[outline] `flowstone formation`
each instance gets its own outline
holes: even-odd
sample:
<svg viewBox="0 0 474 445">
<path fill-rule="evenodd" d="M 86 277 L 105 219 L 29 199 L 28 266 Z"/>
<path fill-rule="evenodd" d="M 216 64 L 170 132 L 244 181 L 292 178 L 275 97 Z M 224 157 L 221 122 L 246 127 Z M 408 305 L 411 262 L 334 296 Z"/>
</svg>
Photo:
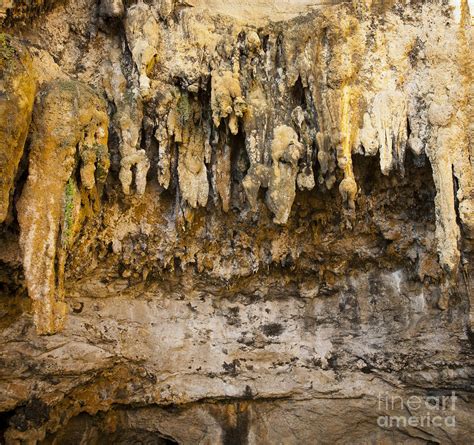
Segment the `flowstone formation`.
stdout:
<svg viewBox="0 0 474 445">
<path fill-rule="evenodd" d="M 474 229 L 474 188 L 472 138 L 472 20 L 466 0 L 454 7 L 442 1 L 335 1 L 102 0 L 5 2 L 0 9 L 0 434 L 5 444 L 128 443 L 296 444 L 301 443 L 468 443 L 473 436 L 474 302 L 471 277 Z"/>
<path fill-rule="evenodd" d="M 22 157 L 31 117 L 36 89 L 36 81 L 31 59 L 28 51 L 8 35 L 0 33 L 0 113 L 2 120 L 0 127 L 1 144 L 0 149 L 0 223 L 6 220 L 10 204 L 10 197 L 20 161 Z"/>
<path fill-rule="evenodd" d="M 94 189 L 97 183 L 104 182 L 107 175 L 109 164 L 107 147 L 108 119 L 103 102 L 90 90 L 79 83 L 70 81 L 59 81 L 49 84 L 45 84 L 34 111 L 31 136 L 28 177 L 17 206 L 20 235 L 19 243 L 22 251 L 24 272 L 29 295 L 34 301 L 33 306 L 38 333 L 53 333 L 60 329 L 67 309 L 63 299 L 63 279 L 65 256 L 64 249 L 71 244 L 81 208 L 81 199 L 75 196 L 79 194 L 75 176 L 76 165 L 80 164 L 80 184 L 86 193 Z"/>
</svg>

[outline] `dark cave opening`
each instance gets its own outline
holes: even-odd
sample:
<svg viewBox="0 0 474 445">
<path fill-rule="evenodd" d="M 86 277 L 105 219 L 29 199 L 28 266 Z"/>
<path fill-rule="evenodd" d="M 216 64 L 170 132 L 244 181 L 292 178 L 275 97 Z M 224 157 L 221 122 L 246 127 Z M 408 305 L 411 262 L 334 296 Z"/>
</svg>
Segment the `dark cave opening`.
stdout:
<svg viewBox="0 0 474 445">
<path fill-rule="evenodd" d="M 156 430 L 154 425 L 147 427 L 140 427 L 128 426 L 127 422 L 123 416 L 127 411 L 121 412 L 122 416 L 118 416 L 122 421 L 119 420 L 117 427 L 112 429 L 108 426 L 106 417 L 108 413 L 99 413 L 94 416 L 86 413 L 82 413 L 72 418 L 56 432 L 48 434 L 44 440 L 40 441 L 40 445 L 74 445 L 80 443 L 87 443 L 87 445 L 127 445 L 131 444 L 154 445 L 178 445 L 179 442 L 165 434 Z"/>
</svg>

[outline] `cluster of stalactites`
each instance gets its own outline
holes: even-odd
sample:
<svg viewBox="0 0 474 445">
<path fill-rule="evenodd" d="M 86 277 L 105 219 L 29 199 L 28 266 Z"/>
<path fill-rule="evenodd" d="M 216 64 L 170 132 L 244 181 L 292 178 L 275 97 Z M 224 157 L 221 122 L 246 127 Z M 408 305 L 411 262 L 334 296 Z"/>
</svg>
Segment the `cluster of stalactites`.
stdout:
<svg viewBox="0 0 474 445">
<path fill-rule="evenodd" d="M 121 159 L 119 177 L 124 193 L 144 194 L 150 162 L 142 140 L 142 127 L 152 125 L 158 145 L 158 182 L 166 190 L 176 173 L 180 200 L 193 208 L 207 205 L 211 188 L 220 198 L 224 211 L 230 210 L 231 164 L 230 138 L 242 134 L 250 163 L 242 184 L 251 208 L 258 209 L 259 188 L 266 188 L 265 201 L 277 224 L 285 224 L 290 216 L 297 188 L 310 190 L 316 187 L 332 188 L 338 180 L 342 199 L 350 209 L 356 209 L 358 189 L 352 166 L 352 154 L 379 155 L 382 174 L 388 174 L 396 168 L 402 169 L 407 147 L 417 155 L 426 154 L 432 166 L 436 195 L 436 230 L 440 262 L 447 271 L 455 270 L 459 261 L 460 221 L 468 237 L 474 237 L 474 186 L 468 129 L 471 106 L 469 102 L 471 32 L 466 3 L 459 23 L 447 20 L 443 6 L 426 4 L 407 21 L 387 11 L 381 21 L 368 10 L 356 18 L 350 6 L 344 5 L 290 24 L 276 32 L 264 29 L 266 42 L 255 30 L 242 27 L 229 35 L 204 18 L 182 15 L 182 22 L 164 25 L 163 11 L 155 11 L 152 5 L 141 2 L 125 10 L 122 1 L 102 1 L 104 15 L 125 20 L 126 41 L 135 65 L 135 72 L 125 74 L 120 36 L 113 37 L 108 60 L 103 62 L 103 86 L 114 110 L 111 119 L 118 136 Z M 10 41 L 2 53 L 1 89 L 7 91 L 9 100 L 0 98 L 4 152 L 0 165 L 5 173 L 0 184 L 0 221 L 7 217 L 16 176 L 32 115 L 28 177 L 17 206 L 24 269 L 29 294 L 34 301 L 35 321 L 40 333 L 52 333 L 61 328 L 66 311 L 62 286 L 65 254 L 80 226 L 84 200 L 104 183 L 110 165 L 107 145 L 109 120 L 106 104 L 95 92 L 78 82 L 53 81 L 42 86 L 42 93 L 37 96 L 31 56 Z M 292 91 L 299 78 L 306 99 L 296 104 Z M 178 87 L 172 79 L 178 75 L 187 81 Z M 153 116 L 146 115 L 150 108 L 150 103 L 156 108 Z M 19 57 L 9 59 L 10 50 Z M 21 60 L 21 66 L 8 60 Z M 38 99 L 32 112 L 35 94 Z"/>
<path fill-rule="evenodd" d="M 352 153 L 357 152 L 370 156 L 379 155 L 381 172 L 386 175 L 397 169 L 402 170 L 407 147 L 417 155 L 425 153 L 431 162 L 436 190 L 436 215 L 440 262 L 450 271 L 458 264 L 460 231 L 456 219 L 456 200 L 464 228 L 472 234 L 472 166 L 469 162 L 466 113 L 462 109 L 467 93 L 463 82 L 462 57 L 466 58 L 470 35 L 466 17 L 460 24 L 443 22 L 442 6 L 425 5 L 414 17 L 415 25 L 388 11 L 383 21 L 363 4 L 358 4 L 358 13 L 346 4 L 308 18 L 306 23 L 293 23 L 275 33 L 267 31 L 265 46 L 260 34 L 244 27 L 232 36 L 220 34 L 211 22 L 197 23 L 191 14 L 181 16 L 182 23 L 167 28 L 160 20 L 161 15 L 149 5 L 140 3 L 128 9 L 125 18 L 127 41 L 138 72 L 130 106 L 124 99 L 124 88 L 109 88 L 119 109 L 116 118 L 122 137 L 122 171 L 120 176 L 125 194 L 130 192 L 131 165 L 137 165 L 137 193 L 143 193 L 149 163 L 143 150 L 138 149 L 140 124 L 129 116 L 142 117 L 141 102 L 158 97 L 155 132 L 159 147 L 158 181 L 166 189 L 171 183 L 173 148 L 177 149 L 176 169 L 181 200 L 192 207 L 205 206 L 212 186 L 221 199 L 224 210 L 228 211 L 230 196 L 230 149 L 226 137 L 242 132 L 250 164 L 243 183 L 250 207 L 256 209 L 259 188 L 266 188 L 266 202 L 277 224 L 285 224 L 289 217 L 297 188 L 311 190 L 317 185 L 330 189 L 340 177 L 339 191 L 348 208 L 356 209 L 358 188 L 352 165 Z M 156 81 L 150 77 L 158 60 L 163 73 L 175 72 L 188 81 L 187 87 L 179 88 L 164 77 Z M 305 90 L 305 104 L 291 104 L 291 92 L 299 78 Z M 210 79 L 210 92 L 198 82 L 203 78 Z M 454 192 L 453 171 L 460 188 Z M 460 56 L 453 64 L 452 53 Z M 437 46 L 433 44 L 432 35 L 437 36 Z M 378 24 L 371 38 L 374 21 Z"/>
</svg>

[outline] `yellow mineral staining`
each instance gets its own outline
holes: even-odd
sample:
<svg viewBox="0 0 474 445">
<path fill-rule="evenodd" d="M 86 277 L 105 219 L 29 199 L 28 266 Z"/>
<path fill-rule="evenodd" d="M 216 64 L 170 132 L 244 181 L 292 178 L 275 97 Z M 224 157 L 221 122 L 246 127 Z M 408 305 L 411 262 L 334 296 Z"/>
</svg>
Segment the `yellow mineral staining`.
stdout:
<svg viewBox="0 0 474 445">
<path fill-rule="evenodd" d="M 15 177 L 19 163 L 23 154 L 24 147 L 31 119 L 36 89 L 36 81 L 31 58 L 27 50 L 10 36 L 4 33 L 0 33 L 0 224 L 6 219 L 9 207 L 10 197 L 13 190 Z"/>
<path fill-rule="evenodd" d="M 66 315 L 66 306 L 63 300 L 62 279 L 65 254 L 60 252 L 63 247 L 67 247 L 67 241 L 58 246 L 58 235 L 62 226 L 62 240 L 67 240 L 74 223 L 73 218 L 77 208 L 75 185 L 70 179 L 76 167 L 76 159 L 77 147 L 107 146 L 108 128 L 108 120 L 105 104 L 93 91 L 78 82 L 66 81 L 55 81 L 45 86 L 38 100 L 33 116 L 28 178 L 17 206 L 20 229 L 20 244 L 23 254 L 23 263 L 29 296 L 33 299 L 34 317 L 37 330 L 40 334 L 51 334 L 61 329 Z M 83 156 L 83 166 L 82 177 L 87 181 L 83 186 L 88 189 L 91 185 L 93 165 L 97 162 L 97 155 L 94 160 L 79 147 L 79 156 Z M 98 166 L 97 171 L 108 166 L 101 152 L 102 165 Z M 103 178 L 103 170 L 98 176 Z"/>
<path fill-rule="evenodd" d="M 313 47 L 314 59 L 308 68 L 304 63 L 299 64 L 306 70 L 310 70 L 310 74 L 306 73 L 301 77 L 308 78 L 318 116 L 319 131 L 316 136 L 318 147 L 318 160 L 321 167 L 319 181 L 329 189 L 335 184 L 336 178 L 334 154 L 336 155 L 337 164 L 343 172 L 344 176 L 339 186 L 341 196 L 351 209 L 355 209 L 355 200 L 358 188 L 354 176 L 352 165 L 352 152 L 358 146 L 360 116 L 361 112 L 359 104 L 359 100 L 362 94 L 358 76 L 361 64 L 360 54 L 364 53 L 364 40 L 361 27 L 355 19 L 338 12 L 334 13 L 328 12 L 325 16 L 325 26 L 320 34 L 314 40 Z"/>
<path fill-rule="evenodd" d="M 357 136 L 357 117 L 355 120 L 353 115 L 357 115 L 357 109 L 353 109 L 357 98 L 357 93 L 350 87 L 346 85 L 342 91 L 342 101 L 340 122 L 341 132 L 341 148 L 338 154 L 338 164 L 344 173 L 344 178 L 341 182 L 339 188 L 341 194 L 343 198 L 348 204 L 351 209 L 355 209 L 355 200 L 357 192 L 357 185 L 354 176 L 352 164 L 352 150 L 354 142 Z"/>
</svg>

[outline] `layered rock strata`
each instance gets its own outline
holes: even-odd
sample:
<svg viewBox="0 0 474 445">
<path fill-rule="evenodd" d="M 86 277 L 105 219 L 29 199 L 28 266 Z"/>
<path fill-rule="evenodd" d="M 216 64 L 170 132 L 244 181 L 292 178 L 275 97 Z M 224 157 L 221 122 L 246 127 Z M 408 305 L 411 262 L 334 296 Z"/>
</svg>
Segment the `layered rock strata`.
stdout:
<svg viewBox="0 0 474 445">
<path fill-rule="evenodd" d="M 241 443 L 468 443 L 472 435 L 473 320 L 472 267 L 474 208 L 472 133 L 472 20 L 466 0 L 455 11 L 448 3 L 431 1 L 356 2 L 273 1 L 245 2 L 81 0 L 73 2 L 11 2 L 0 7 L 0 337 L 0 430 L 6 443 Z M 405 403 L 411 396 L 430 401 L 455 395 L 457 407 L 439 411 L 443 424 L 381 426 L 380 417 L 425 417 L 427 404 L 413 410 Z M 454 415 L 455 425 L 445 423 Z"/>
</svg>

